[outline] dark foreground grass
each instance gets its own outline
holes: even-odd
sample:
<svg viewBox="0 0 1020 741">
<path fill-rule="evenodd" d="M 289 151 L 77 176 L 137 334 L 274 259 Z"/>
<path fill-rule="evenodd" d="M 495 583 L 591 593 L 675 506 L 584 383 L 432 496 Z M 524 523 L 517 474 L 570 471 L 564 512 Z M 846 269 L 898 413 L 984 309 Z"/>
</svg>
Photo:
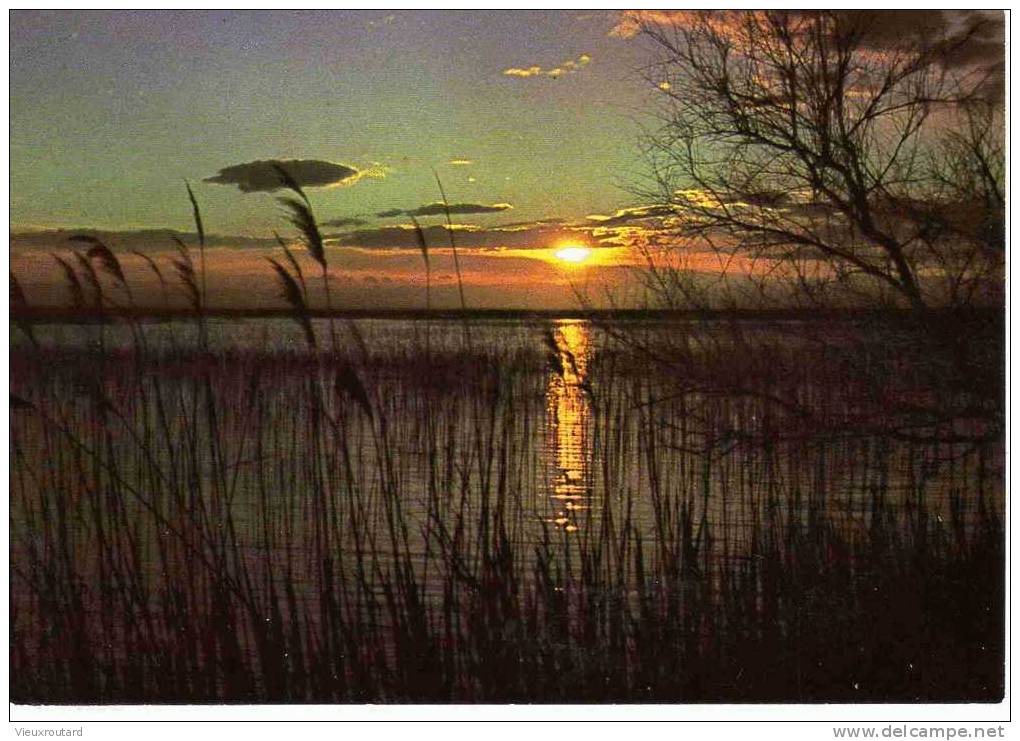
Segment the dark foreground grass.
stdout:
<svg viewBox="0 0 1020 741">
<path fill-rule="evenodd" d="M 237 702 L 413 702 L 996 701 L 1004 694 L 1004 601 L 1002 331 L 995 321 L 935 314 L 790 322 L 718 321 L 544 324 L 523 346 L 465 319 L 451 335 L 427 320 L 406 340 L 367 341 L 356 323 L 333 316 L 327 253 L 306 193 L 282 170 L 283 204 L 310 261 L 281 240 L 281 256 L 270 261 L 298 332 L 275 350 L 225 344 L 209 329 L 202 220 L 190 189 L 199 241 L 198 267 L 183 242 L 170 264 L 189 308 L 188 323 L 145 324 L 116 256 L 94 237 L 77 238 L 87 249 L 59 259 L 76 312 L 96 320 L 80 327 L 81 341 L 53 345 L 12 275 L 12 313 L 24 336 L 11 349 L 11 701 L 26 703 Z M 141 254 L 158 279 L 168 308 L 171 285 L 165 268 Z M 321 281 L 327 319 L 315 322 L 312 281 Z M 418 230 L 427 272 L 430 251 Z"/>
<path fill-rule="evenodd" d="M 91 351 L 16 344 L 11 356 L 11 701 L 24 703 L 201 702 L 642 702 L 995 701 L 1003 694 L 1004 533 L 998 390 L 909 351 L 911 331 L 856 328 L 834 356 L 831 325 L 757 333 L 690 325 L 646 332 L 613 326 L 591 329 L 583 347 L 552 334 L 550 345 L 508 351 L 476 330 L 473 345 L 406 344 L 371 347 L 348 324 L 330 327 L 336 346 L 273 353 L 208 347 L 201 327 L 186 348 L 172 327 L 132 324 L 129 349 L 109 349 L 109 327 L 86 326 Z M 565 454 L 562 430 L 581 441 Z M 569 489 L 556 489 L 558 476 L 576 476 Z"/>
</svg>

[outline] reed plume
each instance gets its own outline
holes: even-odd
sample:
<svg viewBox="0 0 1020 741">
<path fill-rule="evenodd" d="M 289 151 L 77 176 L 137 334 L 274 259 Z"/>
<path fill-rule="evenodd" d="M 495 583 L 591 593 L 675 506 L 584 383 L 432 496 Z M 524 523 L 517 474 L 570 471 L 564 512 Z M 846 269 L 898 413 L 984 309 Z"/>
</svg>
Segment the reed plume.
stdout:
<svg viewBox="0 0 1020 741">
<path fill-rule="evenodd" d="M 89 235 L 76 235 L 69 238 L 70 241 L 85 243 L 91 245 L 85 254 L 89 260 L 98 262 L 103 271 L 112 277 L 130 299 L 132 299 L 132 292 L 119 260 L 109 247 L 103 242 L 97 238 Z"/>
<path fill-rule="evenodd" d="M 282 238 L 275 230 L 273 234 L 279 246 L 281 247 L 300 286 L 302 295 L 307 305 L 307 287 L 305 281 L 304 274 L 299 262 L 287 243 Z"/>
<path fill-rule="evenodd" d="M 329 326 L 332 350 L 336 353 L 338 345 L 332 314 L 332 303 L 329 273 L 323 238 L 312 209 L 309 199 L 294 177 L 281 165 L 273 164 L 283 186 L 295 193 L 300 197 L 282 196 L 277 199 L 285 208 L 288 214 L 286 219 L 298 230 L 301 240 L 308 251 L 320 266 L 326 301 L 326 309 L 329 316 Z M 293 256 L 288 256 L 289 261 L 296 264 Z M 304 281 L 301 275 L 300 280 L 303 286 Z"/>
<path fill-rule="evenodd" d="M 287 221 L 297 228 L 303 243 L 311 255 L 319 264 L 324 272 L 327 268 L 327 265 L 322 237 L 310 207 L 304 201 L 288 196 L 284 196 L 277 199 L 289 212 Z"/>
<path fill-rule="evenodd" d="M 145 262 L 151 272 L 155 275 L 160 286 L 163 299 L 164 309 L 168 304 L 168 300 L 169 286 L 161 269 L 152 257 L 136 249 L 132 249 L 130 253 Z"/>
<path fill-rule="evenodd" d="M 87 257 L 78 252 L 73 252 L 73 255 L 77 262 L 85 279 L 85 283 L 91 288 L 93 305 L 98 311 L 102 311 L 104 304 L 104 293 L 101 282 L 96 271 L 91 262 Z"/>
<path fill-rule="evenodd" d="M 288 222 L 296 227 L 305 246 L 313 257 L 320 265 L 324 273 L 327 269 L 327 263 L 323 239 L 312 210 L 310 202 L 303 190 L 292 176 L 281 166 L 277 164 L 275 168 L 285 186 L 296 193 L 301 198 L 296 198 L 289 196 L 282 196 L 277 199 L 286 209 Z"/>
<path fill-rule="evenodd" d="M 59 255 L 53 254 L 52 256 L 64 273 L 66 283 L 71 299 L 71 304 L 73 308 L 80 309 L 86 307 L 86 301 L 84 288 L 80 280 L 74 267 L 66 260 Z"/>
<path fill-rule="evenodd" d="M 10 304 L 12 316 L 17 325 L 29 339 L 33 345 L 38 346 L 38 342 L 35 335 L 34 330 L 29 320 L 23 315 L 27 313 L 29 306 L 26 295 L 12 270 L 10 272 Z"/>
<path fill-rule="evenodd" d="M 296 278 L 288 271 L 286 267 L 274 258 L 266 258 L 276 272 L 281 291 L 281 296 L 293 310 L 293 316 L 303 330 L 308 347 L 313 351 L 318 348 L 305 299 L 303 288 Z"/>
</svg>

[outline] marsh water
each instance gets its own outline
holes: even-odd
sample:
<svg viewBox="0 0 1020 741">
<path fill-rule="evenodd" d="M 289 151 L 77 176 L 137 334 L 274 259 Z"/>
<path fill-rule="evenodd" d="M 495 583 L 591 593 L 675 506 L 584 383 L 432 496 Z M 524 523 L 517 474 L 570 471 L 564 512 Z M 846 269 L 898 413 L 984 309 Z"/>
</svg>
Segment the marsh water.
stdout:
<svg viewBox="0 0 1020 741">
<path fill-rule="evenodd" d="M 369 348 L 372 365 L 383 367 L 377 380 L 385 386 L 380 394 L 394 402 L 402 394 L 392 386 L 422 380 L 405 377 L 407 365 L 423 367 L 424 352 L 439 361 L 460 355 L 534 366 L 528 390 L 514 401 L 520 405 L 520 424 L 514 428 L 514 445 L 522 450 L 514 495 L 529 503 L 529 514 L 536 522 L 566 533 L 575 533 L 599 513 L 594 480 L 599 459 L 595 445 L 591 394 L 585 385 L 589 363 L 599 344 L 607 341 L 589 321 L 582 319 L 456 321 L 447 320 L 381 319 L 336 320 L 313 320 L 321 344 L 328 348 L 334 333 L 349 350 L 356 344 Z M 260 363 L 306 352 L 301 330 L 287 319 L 210 320 L 204 346 L 214 353 L 234 353 Z M 125 325 L 55 323 L 39 326 L 35 332 L 42 346 L 60 351 L 114 355 L 131 350 L 138 337 Z M 200 339 L 196 323 L 189 321 L 150 322 L 142 326 L 149 354 L 166 358 L 170 368 L 176 359 L 198 351 Z M 409 408 L 394 408 L 391 434 L 402 441 L 395 462 L 401 470 L 401 486 L 413 500 L 427 485 L 419 476 L 418 462 L 423 452 L 412 444 L 419 421 L 408 416 Z M 302 377 L 307 370 L 299 361 L 277 378 L 283 386 Z M 561 364 L 557 370 L 547 366 L 548 338 L 556 342 Z M 635 457 L 633 487 L 643 486 L 642 462 Z M 63 358 L 71 375 L 75 364 L 95 361 L 69 354 Z M 29 350 L 23 338 L 13 337 L 13 352 Z M 367 455 L 372 443 L 368 435 L 361 441 Z M 665 331 L 653 322 L 645 329 Z M 469 426 L 478 420 L 460 420 Z"/>
<path fill-rule="evenodd" d="M 762 411 L 735 398 L 716 419 L 677 405 L 672 386 L 684 384 L 656 359 L 677 341 L 726 334 L 726 328 L 690 321 L 631 321 L 623 335 L 585 319 L 419 320 L 421 319 L 313 319 L 320 345 L 361 353 L 387 420 L 389 468 L 409 509 L 422 515 L 429 486 L 421 461 L 428 447 L 422 439 L 421 394 L 456 399 L 440 411 L 446 429 L 434 430 L 449 448 L 477 447 L 487 428 L 502 426 L 498 450 L 515 458 L 503 462 L 501 488 L 520 503 L 524 536 L 554 530 L 570 536 L 596 525 L 609 497 L 628 502 L 626 516 L 653 533 L 662 514 L 657 497 L 696 493 L 694 503 L 709 522 L 724 528 L 723 539 L 740 538 L 741 528 L 758 519 L 755 469 L 764 463 L 760 455 L 729 447 L 722 428 L 755 426 Z M 957 461 L 940 445 L 901 445 L 898 456 L 884 440 L 879 468 L 869 470 L 868 461 L 879 441 L 864 439 L 809 445 L 823 479 L 811 485 L 828 491 L 824 506 L 839 520 L 864 524 L 874 488 L 879 478 L 894 510 L 923 506 L 939 517 L 949 518 L 950 494 L 960 488 L 966 454 Z M 270 393 L 280 394 L 271 425 L 294 424 L 308 410 L 286 406 L 307 375 L 307 366 L 296 359 L 306 352 L 300 328 L 287 319 L 209 319 L 203 339 L 194 321 L 151 322 L 140 326 L 148 355 L 161 361 L 166 376 L 180 382 L 189 372 L 186 359 L 203 347 L 247 369 L 272 366 Z M 38 326 L 36 335 L 43 347 L 72 352 L 61 360 L 71 377 L 81 370 L 74 365 L 96 363 L 96 355 L 74 356 L 74 350 L 111 357 L 130 352 L 140 334 L 126 325 L 58 324 Z M 484 460 L 485 451 L 469 451 L 461 458 L 460 489 L 477 477 L 488 485 L 494 460 Z M 757 328 L 779 344 L 803 339 L 802 322 L 764 323 Z M 441 368 L 455 357 L 475 366 L 422 391 L 434 364 Z M 354 413 L 358 459 L 374 455 L 370 420 Z M 263 450 L 263 461 L 290 455 L 303 448 L 297 429 L 281 450 Z M 493 390 L 474 377 L 479 369 L 493 371 L 507 388 Z M 596 411 L 597 357 L 611 383 L 602 383 L 601 416 Z M 242 444 L 233 469 L 242 483 L 248 462 Z M 371 465 L 362 467 L 374 486 L 383 486 Z M 246 520 L 243 495 L 236 499 L 240 520 Z M 24 341 L 11 341 L 14 353 L 28 349 Z M 793 492 L 798 502 L 807 502 L 807 492 Z M 967 512 L 975 503 L 965 496 L 961 506 Z M 512 416 L 502 408 L 509 397 Z"/>
<path fill-rule="evenodd" d="M 612 353 L 616 360 L 610 372 L 646 383 L 663 370 L 639 350 L 668 348 L 677 336 L 706 335 L 721 329 L 690 321 L 632 321 L 626 329 L 630 343 L 620 343 L 616 334 L 586 319 L 428 320 L 427 319 L 313 319 L 319 342 L 329 348 L 332 340 L 349 349 L 358 346 L 376 368 L 381 400 L 393 407 L 390 433 L 401 442 L 395 456 L 402 490 L 412 499 L 427 488 L 418 463 L 424 451 L 414 443 L 419 430 L 413 404 L 402 408 L 404 387 L 422 381 L 407 369 L 428 370 L 423 353 L 440 362 L 453 356 L 525 367 L 528 383 L 514 399 L 519 419 L 509 431 L 519 456 L 513 475 L 513 495 L 528 503 L 526 513 L 537 522 L 564 533 L 575 533 L 597 521 L 611 478 L 632 497 L 630 516 L 649 525 L 655 516 L 648 477 L 656 479 L 656 486 L 690 468 L 691 449 L 681 447 L 675 426 L 661 416 L 675 413 L 667 389 L 659 400 L 654 391 L 642 398 L 640 385 L 613 389 L 616 421 L 629 420 L 628 429 L 618 429 L 612 472 L 604 459 L 607 441 L 596 435 L 591 363 L 596 355 Z M 210 319 L 206 324 L 205 348 L 214 353 L 230 353 L 262 364 L 305 351 L 301 329 L 288 319 L 248 319 Z M 110 355 L 129 352 L 139 338 L 127 325 L 52 324 L 38 326 L 35 334 L 44 347 L 65 351 L 101 352 Z M 173 368 L 177 359 L 199 351 L 200 333 L 194 321 L 171 320 L 141 325 L 148 352 Z M 923 456 L 890 473 L 894 501 L 908 505 L 927 494 L 926 505 L 947 509 L 950 482 L 930 475 L 921 483 L 912 471 L 929 467 Z M 828 500 L 827 505 L 837 516 L 852 519 L 866 509 L 867 471 L 857 481 L 838 463 L 832 473 L 846 490 Z M 716 481 L 700 502 L 714 519 L 726 518 L 726 527 L 736 534 L 748 512 L 727 511 L 727 482 Z M 798 336 L 800 322 L 762 324 L 778 343 Z M 282 387 L 307 373 L 304 364 L 273 365 Z M 658 428 L 657 454 L 666 458 L 657 462 L 648 456 L 649 431 Z M 75 362 L 95 362 L 69 354 L 64 361 L 73 374 Z M 12 338 L 13 352 L 28 350 L 25 341 Z M 833 460 L 857 456 L 851 444 Z M 469 427 L 477 423 L 469 410 L 459 424 Z M 477 391 L 466 378 L 461 389 L 466 396 Z M 371 447 L 370 435 L 361 440 L 363 448 Z M 488 417 L 492 408 L 474 417 Z M 735 420 L 743 410 L 732 409 Z"/>
<path fill-rule="evenodd" d="M 176 649 L 180 621 L 221 625 L 223 599 L 298 631 L 272 640 L 349 640 L 380 653 L 365 666 L 399 665 L 401 645 L 391 634 L 421 619 L 448 632 L 471 617 L 478 594 L 556 595 L 590 601 L 593 593 L 640 606 L 648 589 L 667 589 L 682 568 L 722 590 L 730 573 L 783 554 L 806 536 L 830 562 L 852 564 L 869 537 L 905 544 L 970 534 L 985 514 L 1003 508 L 998 447 L 850 426 L 862 417 L 860 392 L 821 368 L 818 336 L 829 342 L 847 328 L 796 322 L 631 321 L 624 324 L 544 318 L 491 320 L 313 319 L 317 352 L 297 324 L 280 318 L 34 326 L 36 345 L 12 335 L 12 569 L 17 628 L 38 651 L 61 653 L 46 639 L 47 599 L 68 600 L 90 617 L 74 629 L 104 643 L 105 661 L 128 671 L 137 642 L 163 641 L 159 662 Z M 266 626 L 234 626 L 247 662 L 263 657 Z M 917 406 L 931 391 L 913 380 L 888 392 Z M 224 674 L 196 695 L 230 695 Z M 252 692 L 271 693 L 261 670 L 252 669 Z M 137 622 L 154 611 L 166 625 Z"/>
</svg>

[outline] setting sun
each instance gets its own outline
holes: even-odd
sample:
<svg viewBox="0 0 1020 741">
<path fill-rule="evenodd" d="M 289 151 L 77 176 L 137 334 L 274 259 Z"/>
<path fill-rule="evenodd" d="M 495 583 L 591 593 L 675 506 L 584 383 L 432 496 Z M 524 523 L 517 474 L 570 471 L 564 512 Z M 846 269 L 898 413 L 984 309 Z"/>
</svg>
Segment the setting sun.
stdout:
<svg viewBox="0 0 1020 741">
<path fill-rule="evenodd" d="M 591 256 L 592 250 L 586 246 L 576 245 L 568 245 L 556 251 L 555 255 L 559 260 L 570 263 L 577 264 L 586 262 Z"/>
</svg>

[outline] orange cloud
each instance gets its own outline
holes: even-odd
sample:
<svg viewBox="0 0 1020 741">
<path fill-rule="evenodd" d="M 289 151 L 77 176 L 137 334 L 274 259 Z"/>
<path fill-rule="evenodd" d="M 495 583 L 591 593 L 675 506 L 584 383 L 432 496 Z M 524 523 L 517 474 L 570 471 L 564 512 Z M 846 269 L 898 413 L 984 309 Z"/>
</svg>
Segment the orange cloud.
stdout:
<svg viewBox="0 0 1020 741">
<path fill-rule="evenodd" d="M 503 74 L 510 77 L 525 78 L 542 76 L 555 79 L 567 74 L 575 73 L 591 63 L 591 58 L 590 54 L 582 54 L 575 60 L 569 60 L 549 70 L 535 64 L 525 68 L 514 67 L 504 70 Z"/>
<path fill-rule="evenodd" d="M 631 38 L 640 33 L 643 27 L 650 24 L 663 26 L 668 25 L 679 24 L 689 19 L 692 11 L 674 10 L 626 10 L 621 13 L 617 23 L 610 31 L 611 36 L 622 38 Z"/>
</svg>

